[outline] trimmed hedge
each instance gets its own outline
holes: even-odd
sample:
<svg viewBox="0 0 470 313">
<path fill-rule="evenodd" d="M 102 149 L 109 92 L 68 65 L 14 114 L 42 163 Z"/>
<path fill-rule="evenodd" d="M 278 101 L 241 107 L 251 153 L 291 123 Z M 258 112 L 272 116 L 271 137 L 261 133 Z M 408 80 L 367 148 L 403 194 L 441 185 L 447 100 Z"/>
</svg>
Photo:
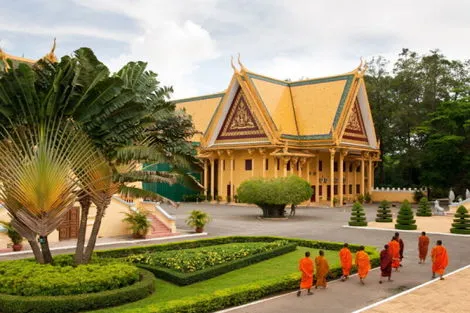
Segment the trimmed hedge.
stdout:
<svg viewBox="0 0 470 313">
<path fill-rule="evenodd" d="M 167 268 L 136 263 L 136 266 L 147 270 L 153 273 L 156 277 L 173 283 L 182 286 L 191 284 L 209 279 L 229 272 L 238 269 L 278 256 L 291 252 L 296 251 L 297 244 L 293 243 L 268 251 L 250 256 L 207 268 L 196 272 L 188 273 L 183 273 L 173 270 Z"/>
<path fill-rule="evenodd" d="M 0 311 L 4 313 L 61 313 L 85 311 L 115 306 L 136 301 L 145 298 L 154 292 L 155 288 L 155 277 L 147 271 L 140 269 L 141 280 L 132 285 L 122 288 L 95 293 L 61 296 L 21 296 L 0 294 Z"/>
<path fill-rule="evenodd" d="M 416 215 L 419 216 L 428 216 L 426 217 L 432 216 L 432 211 L 428 201 L 427 197 L 424 196 L 420 198 L 418 208 Z"/>
<path fill-rule="evenodd" d="M 412 211 L 411 206 L 407 200 L 405 200 L 402 204 L 398 213 L 398 214 L 395 226 L 396 229 L 407 230 L 415 230 L 417 229 L 416 220 L 413 219 L 414 216 Z"/>
<path fill-rule="evenodd" d="M 470 214 L 468 214 L 468 211 L 462 204 L 457 210 L 454 216 L 454 219 L 452 224 L 452 228 L 450 230 L 451 233 L 462 234 L 470 234 Z"/>
<path fill-rule="evenodd" d="M 375 221 L 378 222 L 384 223 L 388 222 L 392 222 L 392 215 L 389 202 L 385 200 L 383 200 L 379 205 Z"/>
<path fill-rule="evenodd" d="M 367 226 L 368 224 L 365 215 L 366 215 L 364 211 L 363 207 L 359 202 L 355 202 L 353 205 L 351 213 L 350 221 L 347 223 L 351 226 Z"/>
</svg>

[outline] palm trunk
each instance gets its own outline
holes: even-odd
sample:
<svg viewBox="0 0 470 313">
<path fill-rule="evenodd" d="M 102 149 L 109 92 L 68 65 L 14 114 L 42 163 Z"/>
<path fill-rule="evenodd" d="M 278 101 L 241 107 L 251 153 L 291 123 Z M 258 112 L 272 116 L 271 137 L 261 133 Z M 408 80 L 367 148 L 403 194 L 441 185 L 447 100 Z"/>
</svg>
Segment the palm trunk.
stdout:
<svg viewBox="0 0 470 313">
<path fill-rule="evenodd" d="M 41 264 L 44 264 L 44 258 L 38 243 L 35 239 L 31 240 L 27 240 L 30 245 L 34 255 L 37 262 Z"/>
<path fill-rule="evenodd" d="M 81 213 L 79 230 L 76 249 L 75 254 L 75 264 L 82 264 L 84 260 L 85 239 L 86 237 L 87 222 L 91 200 L 90 196 L 86 195 L 80 197 Z"/>
<path fill-rule="evenodd" d="M 97 211 L 95 219 L 93 226 L 87 245 L 84 256 L 84 263 L 89 263 L 96 244 L 97 237 L 99 232 L 103 216 L 104 216 L 105 210 L 109 205 L 111 201 L 111 197 L 109 197 L 109 198 L 102 202 L 101 204 L 97 205 Z"/>
<path fill-rule="evenodd" d="M 49 246 L 47 236 L 40 236 L 39 238 L 41 246 L 42 254 L 44 259 L 44 263 L 47 264 L 52 264 L 53 260 L 51 252 Z"/>
</svg>

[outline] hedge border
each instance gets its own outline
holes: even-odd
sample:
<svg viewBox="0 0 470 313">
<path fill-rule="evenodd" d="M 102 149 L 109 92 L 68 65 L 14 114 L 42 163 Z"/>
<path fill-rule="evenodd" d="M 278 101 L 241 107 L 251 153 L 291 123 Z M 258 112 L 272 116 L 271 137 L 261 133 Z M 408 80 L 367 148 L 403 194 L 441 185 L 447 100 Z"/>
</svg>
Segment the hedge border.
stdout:
<svg viewBox="0 0 470 313">
<path fill-rule="evenodd" d="M 455 234 L 470 235 L 470 229 L 464 229 L 452 228 L 451 227 L 450 232 Z"/>
<path fill-rule="evenodd" d="M 137 301 L 147 297 L 155 291 L 155 278 L 152 273 L 142 269 L 140 269 L 141 280 L 132 285 L 117 289 L 93 293 L 75 295 L 59 296 L 23 296 L 0 294 L 0 311 L 4 313 L 66 313 L 92 310 L 115 306 Z"/>
<path fill-rule="evenodd" d="M 238 269 L 272 258 L 291 252 L 295 251 L 298 245 L 294 243 L 290 243 L 290 244 L 276 248 L 272 250 L 245 257 L 240 259 L 210 267 L 206 269 L 191 273 L 183 273 L 170 269 L 162 267 L 136 263 L 135 265 L 151 272 L 157 277 L 175 284 L 182 286 L 188 285 L 215 277 L 229 272 Z"/>
<path fill-rule="evenodd" d="M 408 230 L 417 230 L 417 225 L 415 224 L 403 225 L 405 224 L 395 224 L 395 229 Z"/>
<path fill-rule="evenodd" d="M 392 218 L 386 219 L 382 219 L 376 218 L 375 221 L 379 223 L 389 223 L 393 222 L 393 219 Z"/>
</svg>

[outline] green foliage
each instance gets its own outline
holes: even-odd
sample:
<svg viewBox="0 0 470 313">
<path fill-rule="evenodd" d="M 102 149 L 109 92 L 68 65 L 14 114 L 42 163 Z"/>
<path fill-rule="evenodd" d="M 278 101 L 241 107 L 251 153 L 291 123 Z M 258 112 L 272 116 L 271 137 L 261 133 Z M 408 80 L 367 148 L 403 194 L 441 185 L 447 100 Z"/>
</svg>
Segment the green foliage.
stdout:
<svg viewBox="0 0 470 313">
<path fill-rule="evenodd" d="M 411 230 L 415 230 L 417 229 L 416 220 L 414 219 L 414 215 L 410 204 L 406 199 L 402 204 L 398 213 L 396 222 L 395 227 L 397 229 Z"/>
<path fill-rule="evenodd" d="M 423 198 L 422 196 L 419 201 L 418 208 L 416 215 L 419 216 L 432 216 L 432 212 L 431 207 L 429 204 L 427 197 L 426 198 L 423 194 Z"/>
<path fill-rule="evenodd" d="M 371 202 L 371 196 L 369 192 L 366 192 L 364 196 L 364 202 L 369 203 Z"/>
<path fill-rule="evenodd" d="M 212 201 L 213 198 L 211 194 L 208 194 L 206 198 L 207 201 Z"/>
<path fill-rule="evenodd" d="M 148 212 L 146 212 L 139 210 L 129 210 L 131 211 L 125 213 L 126 216 L 122 221 L 127 223 L 130 224 L 130 228 L 132 232 L 133 235 L 139 237 L 145 237 L 149 230 L 151 226 L 151 224 L 149 220 L 148 219 Z"/>
<path fill-rule="evenodd" d="M 289 241 L 283 241 L 277 241 L 266 243 L 235 243 L 198 248 L 179 250 L 173 250 L 144 255 L 132 255 L 126 258 L 126 260 L 135 263 L 143 264 L 171 269 L 183 273 L 189 273 L 198 271 L 221 264 L 229 262 L 249 256 L 272 250 L 279 247 L 289 245 Z"/>
<path fill-rule="evenodd" d="M 117 289 L 84 294 L 59 296 L 21 296 L 0 294 L 0 311 L 4 313 L 22 313 L 26 312 L 33 313 L 68 313 L 92 310 L 103 308 L 116 306 L 127 303 L 136 301 L 147 297 L 153 293 L 155 289 L 155 277 L 147 271 L 143 270 L 139 270 L 139 281 L 131 285 Z"/>
<path fill-rule="evenodd" d="M 358 202 L 354 202 L 351 213 L 350 221 L 347 223 L 351 226 L 367 226 L 367 222 L 364 209 L 362 205 Z"/>
<path fill-rule="evenodd" d="M 139 278 L 139 273 L 136 267 L 126 264 L 115 263 L 107 264 L 97 264 L 81 265 L 77 267 L 64 266 L 41 265 L 28 260 L 23 260 L 19 261 L 0 262 L 0 274 L 2 278 L 0 281 L 0 293 L 5 294 L 27 296 L 46 296 L 69 295 L 98 292 L 120 288 L 134 284 Z"/>
<path fill-rule="evenodd" d="M 450 229 L 451 233 L 462 234 L 469 234 L 470 236 L 470 214 L 468 214 L 468 211 L 462 204 L 457 210 L 454 216 L 454 219 L 452 224 L 452 228 Z"/>
<path fill-rule="evenodd" d="M 211 218 L 210 218 L 209 214 L 202 211 L 196 210 L 192 210 L 194 211 L 191 211 L 189 216 L 186 220 L 186 224 L 189 226 L 197 228 L 203 228 L 206 224 L 210 222 Z"/>
<path fill-rule="evenodd" d="M 296 205 L 311 198 L 312 190 L 308 182 L 298 176 L 292 175 L 293 176 L 268 179 L 257 178 L 243 181 L 237 190 L 238 200 L 243 203 L 253 203 L 260 207 L 263 211 L 263 217 L 279 217 L 284 215 L 284 209 L 286 204 L 294 204 Z"/>
<path fill-rule="evenodd" d="M 337 206 L 339 202 L 339 200 L 336 196 L 334 197 L 333 198 L 333 206 Z"/>
<path fill-rule="evenodd" d="M 413 195 L 413 200 L 417 203 L 419 203 L 422 198 L 426 196 L 424 194 L 421 190 L 417 189 L 417 191 L 416 189 Z"/>
<path fill-rule="evenodd" d="M 7 231 L 7 236 L 9 237 L 13 244 L 21 244 L 24 239 L 16 230 L 12 225 L 11 222 L 0 221 L 0 224 L 4 226 L 4 227 Z"/>
<path fill-rule="evenodd" d="M 377 212 L 377 215 L 375 221 L 378 222 L 386 223 L 387 222 L 392 222 L 392 215 L 390 207 L 390 203 L 386 200 L 383 200 L 379 205 Z"/>
<path fill-rule="evenodd" d="M 357 202 L 360 202 L 358 203 L 363 204 L 365 200 L 365 197 L 361 194 L 360 193 L 357 197 Z"/>
</svg>

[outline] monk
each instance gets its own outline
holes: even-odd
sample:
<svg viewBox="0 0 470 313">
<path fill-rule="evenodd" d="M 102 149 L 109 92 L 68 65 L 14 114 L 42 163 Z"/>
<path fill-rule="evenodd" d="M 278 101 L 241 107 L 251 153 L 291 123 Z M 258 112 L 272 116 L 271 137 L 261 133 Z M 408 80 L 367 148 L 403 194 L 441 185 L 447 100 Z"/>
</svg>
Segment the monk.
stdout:
<svg viewBox="0 0 470 313">
<path fill-rule="evenodd" d="M 355 264 L 357 265 L 358 273 L 360 279 L 360 283 L 364 285 L 364 280 L 366 277 L 371 267 L 369 258 L 368 254 L 364 251 L 364 246 L 360 246 L 355 258 Z"/>
<path fill-rule="evenodd" d="M 300 270 L 302 274 L 301 278 L 300 287 L 297 293 L 298 298 L 301 294 L 301 290 L 303 289 L 307 289 L 308 291 L 307 295 L 312 295 L 311 288 L 313 284 L 314 266 L 312 259 L 310 259 L 310 252 L 306 251 L 308 252 L 305 252 L 305 257 L 300 260 L 299 263 L 299 270 Z"/>
<path fill-rule="evenodd" d="M 448 265 L 448 257 L 446 247 L 442 246 L 442 242 L 441 240 L 437 240 L 436 246 L 432 249 L 431 253 L 432 261 L 432 274 L 433 272 L 432 278 L 436 278 L 436 273 L 439 275 L 441 280 L 444 280 L 444 277 L 443 277 L 445 270 Z"/>
<path fill-rule="evenodd" d="M 395 235 L 399 244 L 399 254 L 400 262 L 399 267 L 402 267 L 402 262 L 404 250 L 404 243 L 400 236 L 398 232 L 396 232 Z"/>
<path fill-rule="evenodd" d="M 320 287 L 326 288 L 327 286 L 326 278 L 329 272 L 329 266 L 327 261 L 325 257 L 324 256 L 324 251 L 320 249 L 319 253 L 319 257 L 318 255 L 315 259 L 316 271 L 316 283 L 315 288 L 316 290 L 319 286 Z"/>
<path fill-rule="evenodd" d="M 427 234 L 423 231 L 420 236 L 418 241 L 419 255 L 419 264 L 424 264 L 428 251 L 429 243 L 430 241 L 428 236 L 425 235 Z"/>
<path fill-rule="evenodd" d="M 344 247 L 340 250 L 339 255 L 341 263 L 342 270 L 342 274 L 341 281 L 344 281 L 349 278 L 350 272 L 352 265 L 352 255 L 348 247 L 348 243 L 344 243 Z"/>
<path fill-rule="evenodd" d="M 395 268 L 395 272 L 396 270 L 397 272 L 400 265 L 400 258 L 399 251 L 400 247 L 397 238 L 394 236 L 390 242 L 388 244 L 389 248 L 389 252 L 392 258 L 392 268 Z"/>
<path fill-rule="evenodd" d="M 389 251 L 389 246 L 385 245 L 383 250 L 381 251 L 380 256 L 380 262 L 381 276 L 379 282 L 381 285 L 382 283 L 382 277 L 388 277 L 388 281 L 391 282 L 392 264 L 392 258 Z"/>
</svg>

